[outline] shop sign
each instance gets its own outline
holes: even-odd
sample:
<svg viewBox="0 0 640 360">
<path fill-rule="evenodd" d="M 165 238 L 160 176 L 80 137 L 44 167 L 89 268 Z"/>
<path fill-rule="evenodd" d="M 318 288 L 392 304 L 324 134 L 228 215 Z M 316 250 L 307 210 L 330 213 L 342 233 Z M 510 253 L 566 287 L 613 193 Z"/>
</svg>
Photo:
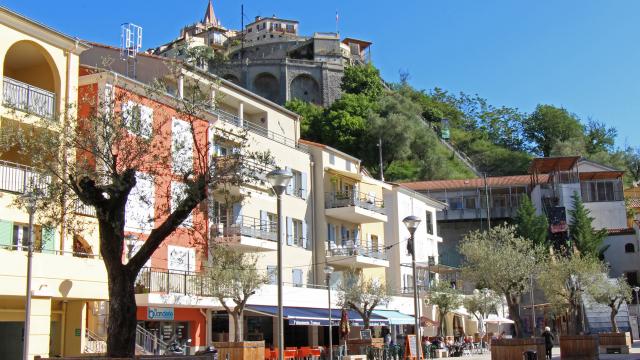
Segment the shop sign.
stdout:
<svg viewBox="0 0 640 360">
<path fill-rule="evenodd" d="M 150 320 L 174 320 L 174 308 L 164 308 L 152 307 L 148 307 L 147 310 L 147 319 Z"/>
</svg>

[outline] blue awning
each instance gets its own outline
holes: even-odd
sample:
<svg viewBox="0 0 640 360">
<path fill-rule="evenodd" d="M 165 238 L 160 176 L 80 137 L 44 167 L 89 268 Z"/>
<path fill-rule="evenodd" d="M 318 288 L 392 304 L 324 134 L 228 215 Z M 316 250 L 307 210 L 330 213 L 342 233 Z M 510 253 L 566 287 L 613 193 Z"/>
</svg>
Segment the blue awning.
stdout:
<svg viewBox="0 0 640 360">
<path fill-rule="evenodd" d="M 407 315 L 395 310 L 374 310 L 373 313 L 384 318 L 388 319 L 390 324 L 395 325 L 415 325 L 415 319 L 412 315 Z"/>
<path fill-rule="evenodd" d="M 290 325 L 329 326 L 329 313 L 328 309 L 297 307 L 284 307 L 284 317 L 288 320 Z M 256 305 L 247 305 L 248 310 L 270 316 L 276 317 L 278 309 L 276 306 Z M 389 325 L 389 320 L 373 313 L 370 319 L 370 326 L 385 326 Z M 348 313 L 350 324 L 356 326 L 363 326 L 363 321 L 359 314 L 353 310 L 349 310 Z M 341 315 L 341 309 L 331 309 L 332 325 L 339 326 Z"/>
</svg>

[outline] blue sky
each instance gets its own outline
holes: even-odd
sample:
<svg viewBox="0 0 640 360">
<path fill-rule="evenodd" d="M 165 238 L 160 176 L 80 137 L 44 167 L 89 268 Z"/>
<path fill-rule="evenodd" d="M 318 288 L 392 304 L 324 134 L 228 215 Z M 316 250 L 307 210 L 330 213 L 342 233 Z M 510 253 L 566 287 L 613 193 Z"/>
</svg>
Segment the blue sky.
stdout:
<svg viewBox="0 0 640 360">
<path fill-rule="evenodd" d="M 400 70 L 409 71 L 411 84 L 420 89 L 442 88 L 454 92 L 462 91 L 487 98 L 492 104 L 511 106 L 530 113 L 539 102 L 563 106 L 584 119 L 591 117 L 618 128 L 618 144 L 640 146 L 638 131 L 640 122 L 640 0 L 528 0 L 441 0 L 383 1 L 379 0 L 271 1 L 245 0 L 244 4 L 247 23 L 256 15 L 275 16 L 300 20 L 303 35 L 318 31 L 335 31 L 335 12 L 339 11 L 339 28 L 342 35 L 372 40 L 372 58 L 387 80 L 396 81 Z M 119 40 L 119 25 L 124 22 L 133 22 L 143 26 L 143 48 L 153 47 L 176 37 L 181 27 L 202 18 L 208 0 L 164 1 L 134 1 L 116 0 L 104 1 L 68 0 L 50 1 L 0 0 L 0 4 L 66 33 L 88 40 L 117 45 Z M 215 13 L 225 26 L 235 28 L 240 26 L 240 1 L 214 0 Z"/>
</svg>

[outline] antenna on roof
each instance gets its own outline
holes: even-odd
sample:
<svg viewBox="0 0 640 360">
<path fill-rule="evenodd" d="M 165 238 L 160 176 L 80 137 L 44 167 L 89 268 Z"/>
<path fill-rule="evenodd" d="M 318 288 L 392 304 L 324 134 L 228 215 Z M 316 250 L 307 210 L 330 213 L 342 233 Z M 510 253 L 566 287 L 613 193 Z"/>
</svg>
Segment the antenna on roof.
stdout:
<svg viewBox="0 0 640 360">
<path fill-rule="evenodd" d="M 121 46 L 120 51 L 121 59 L 126 62 L 126 70 L 127 76 L 136 79 L 136 70 L 137 56 L 142 47 L 142 27 L 139 26 L 132 23 L 123 23 L 121 26 Z"/>
</svg>

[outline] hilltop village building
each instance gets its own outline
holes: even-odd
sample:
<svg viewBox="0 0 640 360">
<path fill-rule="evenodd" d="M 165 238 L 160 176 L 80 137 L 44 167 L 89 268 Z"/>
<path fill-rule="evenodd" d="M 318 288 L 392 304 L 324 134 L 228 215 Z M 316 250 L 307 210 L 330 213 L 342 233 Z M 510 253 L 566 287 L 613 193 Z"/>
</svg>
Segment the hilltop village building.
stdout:
<svg viewBox="0 0 640 360">
<path fill-rule="evenodd" d="M 185 57 L 185 48 L 208 46 L 216 53 L 227 58 L 226 62 L 202 65 L 208 70 L 263 97 L 281 105 L 291 99 L 300 99 L 323 106 L 328 106 L 340 96 L 340 83 L 346 66 L 369 63 L 371 42 L 352 38 L 341 38 L 338 33 L 324 32 L 316 32 L 308 36 L 301 35 L 299 31 L 300 25 L 298 21 L 273 17 L 256 16 L 255 20 L 238 30 L 225 29 L 215 15 L 211 0 L 207 7 L 203 20 L 182 29 L 178 38 L 153 50 L 153 54 L 165 57 Z"/>
<path fill-rule="evenodd" d="M 160 140 L 158 149 L 171 161 L 152 177 L 141 168 L 136 176 L 137 182 L 126 208 L 126 242 L 121 261 L 125 262 L 137 252 L 156 220 L 152 216 L 172 207 L 182 186 L 179 170 L 196 166 L 196 148 L 184 134 L 190 121 L 196 129 L 198 143 L 206 143 L 207 163 L 241 151 L 269 151 L 274 160 L 274 167 L 260 167 L 248 162 L 242 166 L 261 177 L 275 167 L 289 169 L 295 176 L 283 197 L 285 346 L 327 345 L 329 307 L 335 319 L 340 310 L 334 294 L 329 305 L 323 267 L 328 263 L 337 269 L 330 286 L 336 291 L 341 272 L 351 268 L 376 281 L 385 282 L 393 295 L 390 302 L 380 307 L 373 316 L 374 335 L 380 336 L 381 328 L 388 328 L 400 343 L 404 334 L 413 333 L 412 281 L 406 249 L 408 233 L 401 219 L 413 213 L 423 219 L 416 233 L 419 289 L 422 299 L 434 281 L 447 278 L 446 269 L 439 264 L 438 247 L 448 240 L 440 236 L 436 218 L 446 205 L 428 196 L 371 178 L 358 159 L 323 145 L 300 140 L 299 116 L 252 91 L 198 68 L 149 53 L 137 56 L 135 79 L 117 47 L 81 42 L 3 8 L 0 13 L 3 96 L 0 108 L 0 131 L 34 123 L 36 119 L 64 116 L 63 109 L 74 109 L 68 119 L 84 119 L 100 103 L 113 104 L 107 111 L 126 116 L 133 108 L 147 126 L 167 122 L 167 132 Z M 276 307 L 276 199 L 266 181 L 254 181 L 228 189 L 231 198 L 214 193 L 156 251 L 140 273 L 135 288 L 139 339 L 152 337 L 155 343 L 192 339 L 189 352 L 196 352 L 214 341 L 229 341 L 235 329 L 222 305 L 203 287 L 191 286 L 204 281 L 210 245 L 220 244 L 259 256 L 257 268 L 271 279 L 250 298 L 241 327 L 246 340 L 264 340 L 268 347 L 274 343 Z M 78 203 L 73 211 L 90 225 L 77 234 L 61 228 L 48 228 L 36 212 L 34 220 L 35 244 L 31 327 L 28 356 L 69 356 L 104 352 L 108 315 L 107 273 L 100 255 L 95 209 Z M 42 170 L 31 167 L 29 156 L 11 151 L 0 154 L 0 261 L 7 266 L 0 267 L 0 335 L 17 341 L 5 342 L 2 351 L 6 359 L 21 358 L 25 311 L 26 245 L 29 236 L 28 213 L 12 205 L 15 198 L 29 192 L 30 181 L 37 178 L 44 189 L 56 180 L 39 176 Z M 186 120 L 175 104 L 195 87 L 210 97 L 210 106 L 201 113 Z M 447 316 L 447 334 L 477 332 L 477 323 L 461 310 Z M 438 319 L 434 308 L 423 303 L 420 310 L 426 334 L 434 334 L 433 323 Z M 351 310 L 352 332 L 356 337 L 363 320 Z M 194 239 L 188 228 L 204 229 L 204 239 Z M 154 80 L 164 80 L 165 90 L 149 89 Z M 154 351 L 141 342 L 137 349 L 146 354 Z M 135 194 L 146 195 L 150 201 L 139 201 Z M 338 332 L 334 329 L 334 344 L 338 342 Z"/>
</svg>

